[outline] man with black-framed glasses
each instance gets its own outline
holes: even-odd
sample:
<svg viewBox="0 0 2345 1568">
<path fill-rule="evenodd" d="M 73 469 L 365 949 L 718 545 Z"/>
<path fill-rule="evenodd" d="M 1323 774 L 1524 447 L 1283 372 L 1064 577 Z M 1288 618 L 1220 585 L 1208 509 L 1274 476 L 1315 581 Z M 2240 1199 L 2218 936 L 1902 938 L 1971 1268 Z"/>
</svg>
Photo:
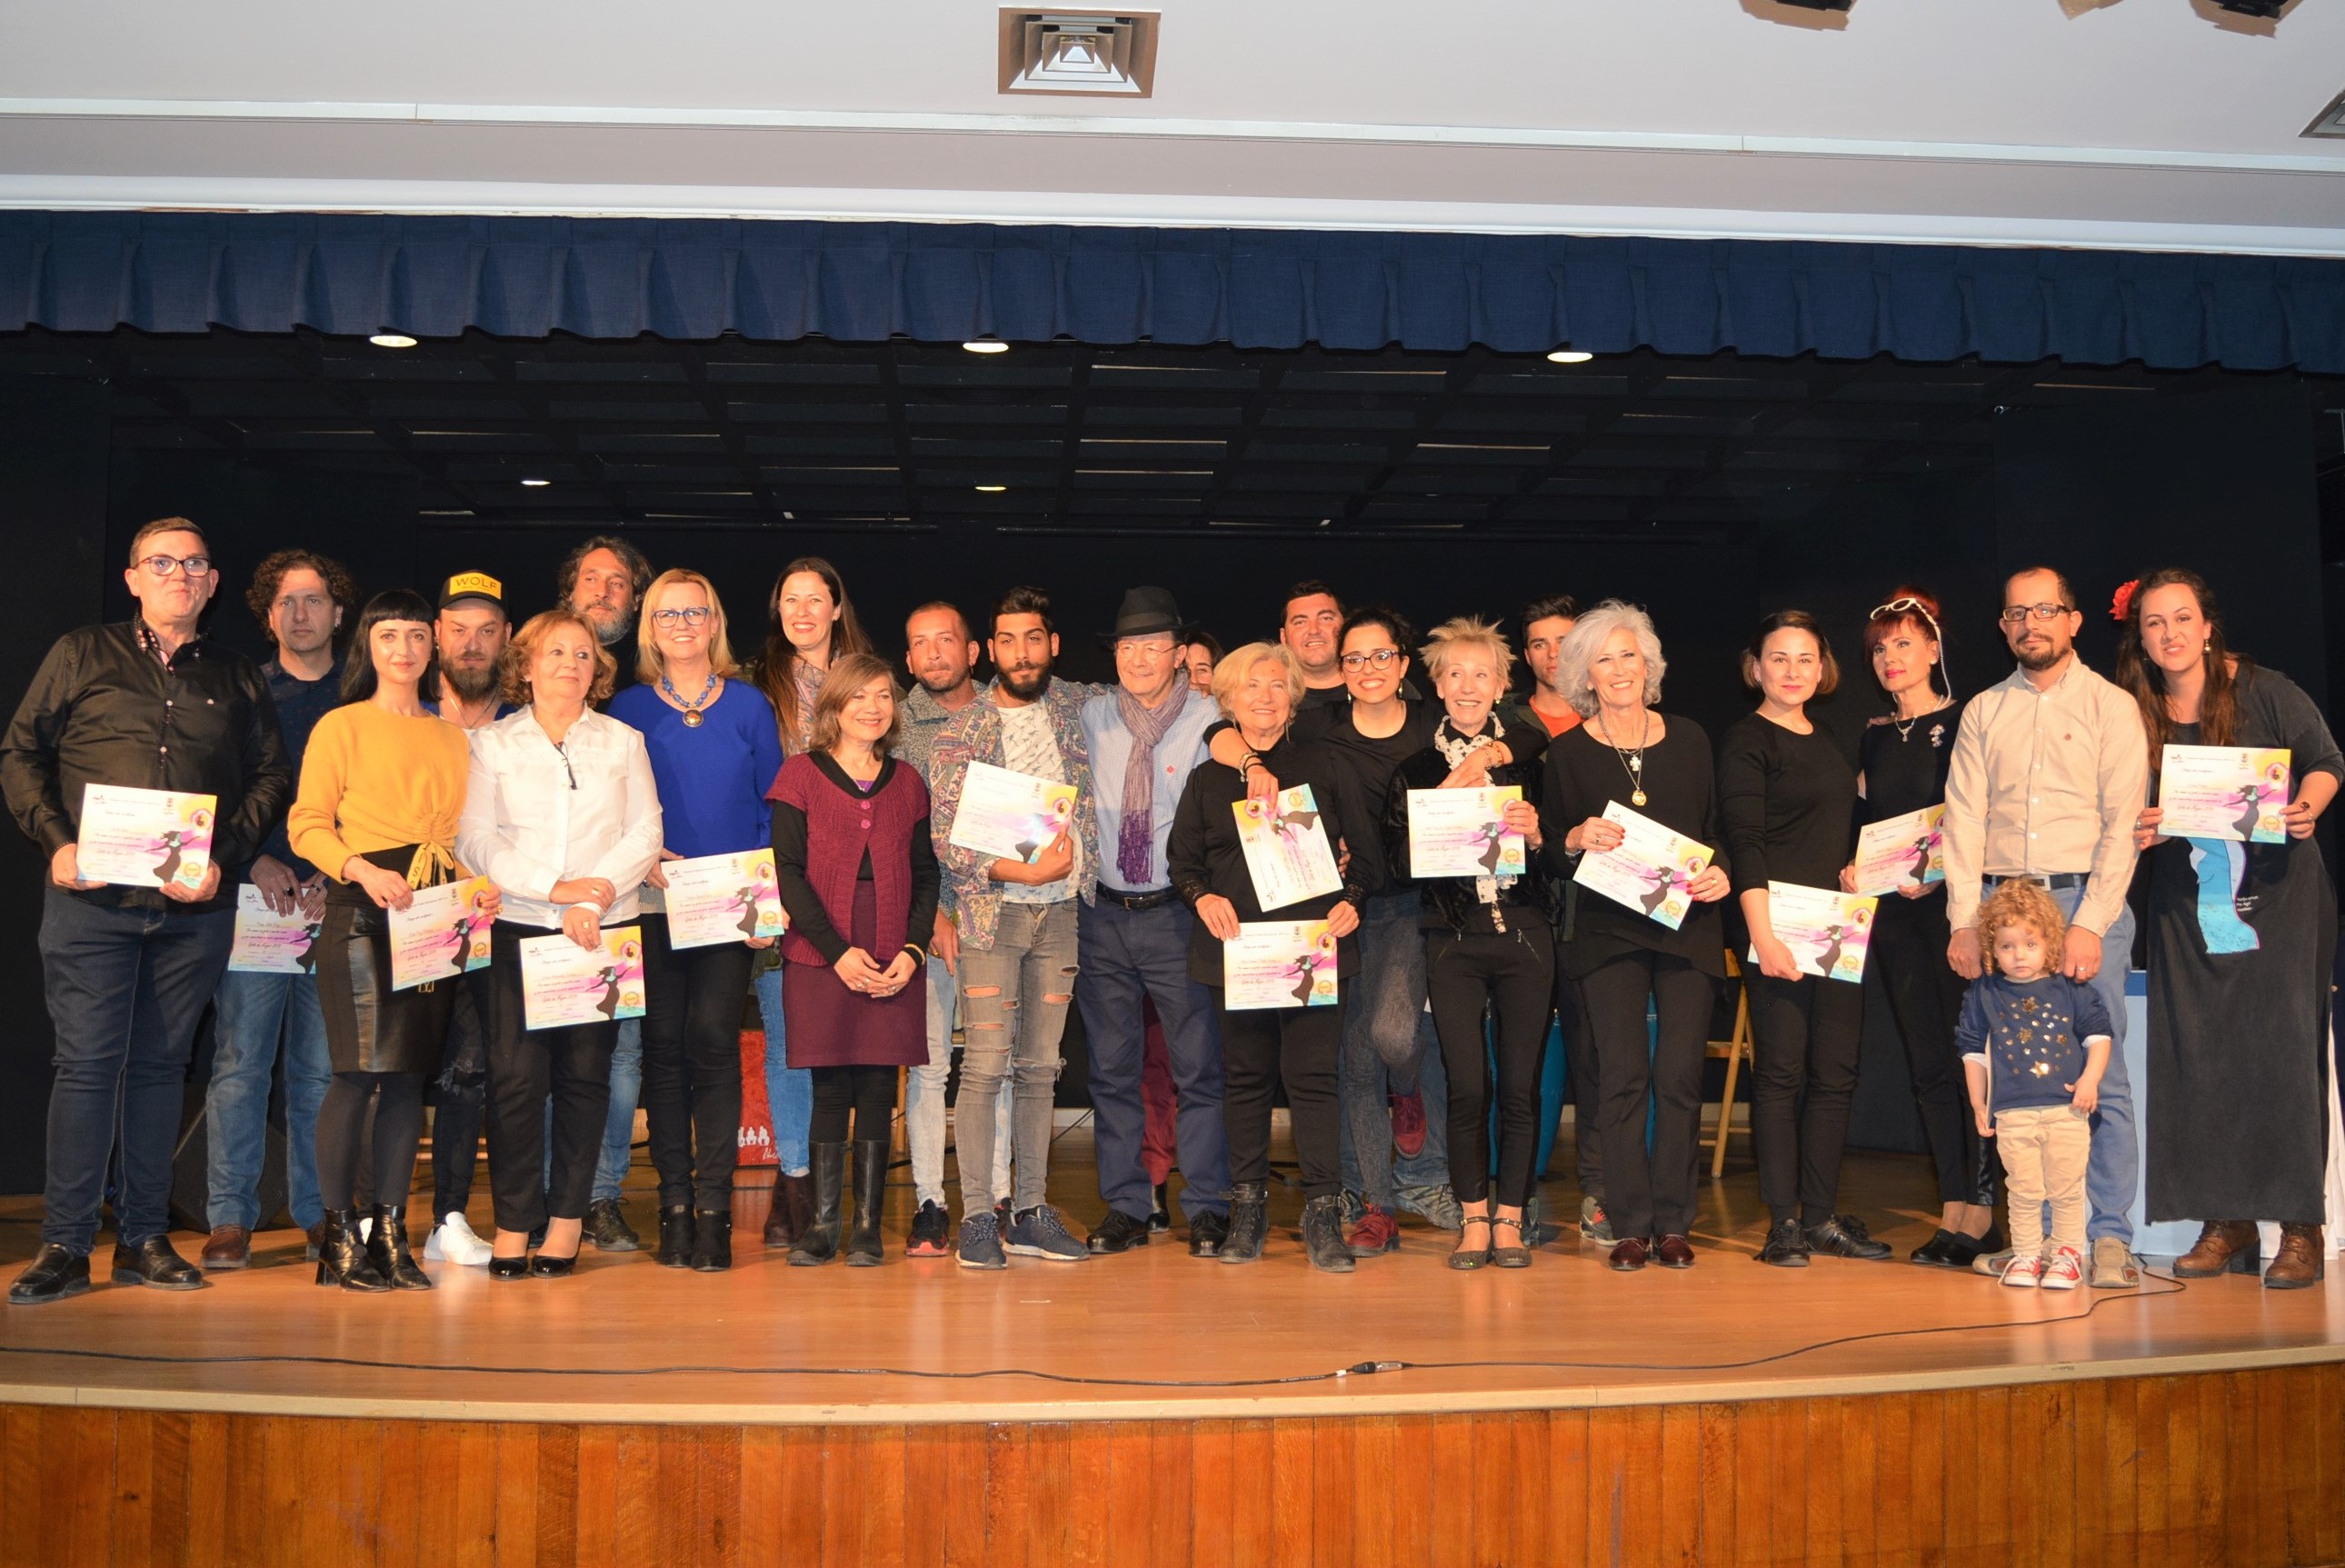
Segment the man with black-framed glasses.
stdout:
<svg viewBox="0 0 2345 1568">
<path fill-rule="evenodd" d="M 12 1304 L 44 1303 L 86 1290 L 110 1156 L 120 1148 L 113 1280 L 181 1291 L 201 1287 L 201 1273 L 174 1252 L 168 1238 L 172 1164 L 187 1067 L 198 1023 L 223 976 L 233 937 L 235 888 L 286 808 L 292 783 L 269 687 L 251 661 L 203 637 L 199 622 L 219 582 L 204 535 L 192 522 L 173 516 L 146 524 L 132 537 L 125 579 L 140 609 L 128 623 L 77 629 L 52 647 L 0 745 L 0 788 L 20 829 L 38 844 L 50 867 L 39 942 L 55 1040 L 42 1245 L 8 1292 Z M 210 866 L 198 886 L 119 887 L 84 878 L 77 848 L 85 790 L 91 784 L 214 795 Z"/>
<path fill-rule="evenodd" d="M 2084 665 L 2073 647 L 2083 619 L 2068 580 L 2046 566 L 2015 572 L 2005 581 L 1999 623 L 2017 666 L 2009 677 L 1980 693 L 1964 710 L 1949 764 L 1944 826 L 1950 964 L 1965 979 L 1977 980 L 1984 965 L 1975 921 L 1984 894 L 2003 880 L 2024 875 L 2044 882 L 2069 921 L 2059 972 L 2096 988 L 2112 1020 L 2114 1039 L 2093 1125 L 2087 1182 L 2092 1286 L 2117 1289 L 2138 1285 L 2129 1211 L 2139 1188 L 2137 1139 L 2123 1049 L 2125 987 L 2136 923 L 2126 899 L 2136 855 L 2133 830 L 2147 789 L 2147 742 L 2137 706 L 2129 695 Z M 2011 1260 L 2005 1252 L 1978 1258 L 1974 1267 L 1988 1271 Z"/>
</svg>

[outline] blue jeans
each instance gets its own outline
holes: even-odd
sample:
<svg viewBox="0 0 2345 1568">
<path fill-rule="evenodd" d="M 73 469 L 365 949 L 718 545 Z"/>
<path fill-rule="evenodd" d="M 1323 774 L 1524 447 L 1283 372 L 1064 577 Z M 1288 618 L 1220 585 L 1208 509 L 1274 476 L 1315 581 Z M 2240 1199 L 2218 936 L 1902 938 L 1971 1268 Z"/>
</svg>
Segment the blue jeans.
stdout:
<svg viewBox="0 0 2345 1568">
<path fill-rule="evenodd" d="M 295 1225 L 306 1230 L 322 1218 L 315 1160 L 315 1136 L 319 1110 L 333 1073 L 314 975 L 231 972 L 223 975 L 216 997 L 216 1049 L 207 1096 L 208 1226 L 256 1228 L 261 1218 L 257 1190 L 266 1148 L 268 1106 L 281 1042 L 286 1100 L 288 1209 Z"/>
<path fill-rule="evenodd" d="M 810 1168 L 809 1134 L 812 1107 L 811 1071 L 787 1065 L 787 1033 L 782 998 L 782 972 L 777 966 L 758 972 L 755 984 L 766 1042 L 765 1071 L 774 1152 L 779 1172 L 788 1176 L 806 1176 Z"/>
<path fill-rule="evenodd" d="M 642 1019 L 630 1019 L 618 1022 L 616 1044 L 611 1060 L 610 1101 L 592 1189 L 592 1202 L 618 1200 L 631 1158 L 632 1136 L 642 1082 Z"/>
<path fill-rule="evenodd" d="M 2124 1049 L 2126 1028 L 2126 984 L 2137 922 L 2129 906 L 2121 906 L 2119 915 L 2102 938 L 2102 964 L 2092 984 L 2109 1013 L 2112 1032 L 2109 1061 L 2099 1087 L 2098 1108 L 2091 1118 L 2091 1151 L 2087 1170 L 2088 1241 L 2111 1236 L 2130 1244 L 2133 1233 L 2129 1212 L 2140 1187 L 2138 1138 Z M 2072 917 L 2083 897 L 2083 887 L 2055 890 L 2052 895 L 2065 915 Z"/>
<path fill-rule="evenodd" d="M 983 1214 L 1000 1196 L 1011 1196 L 1013 1209 L 1023 1212 L 1044 1203 L 1056 1080 L 1062 1065 L 1061 1041 L 1079 971 L 1078 899 L 1039 903 L 1005 901 L 992 944 L 984 950 L 964 945 L 960 954 L 959 1006 L 966 1040 L 955 1122 L 964 1217 Z M 1012 1195 L 992 1188 L 998 1106 L 1007 1083 L 1012 1101 Z"/>
<path fill-rule="evenodd" d="M 1078 910 L 1080 967 L 1074 992 L 1085 1025 L 1100 1191 L 1109 1207 L 1144 1222 L 1153 1207 L 1143 1152 L 1145 1116 L 1141 1087 L 1145 1044 L 1142 997 L 1152 997 L 1163 1027 L 1168 1062 L 1177 1095 L 1176 1137 L 1183 1182 L 1182 1206 L 1186 1216 L 1227 1212 L 1228 1148 L 1224 1124 L 1222 1050 L 1210 992 L 1188 974 L 1188 949 L 1194 916 L 1179 901 L 1143 911 L 1129 911 L 1102 895 L 1097 904 Z"/>
<path fill-rule="evenodd" d="M 1396 1186 L 1436 1186 L 1447 1184 L 1447 1083 L 1426 1002 L 1426 962 L 1419 894 L 1413 891 L 1369 897 L 1359 928 L 1360 968 L 1350 984 L 1345 1010 L 1339 1129 L 1339 1166 L 1344 1186 L 1370 1205 L 1390 1210 L 1396 1207 Z M 1387 1093 L 1406 1094 L 1413 1088 L 1421 1094 L 1426 1116 L 1426 1143 L 1418 1155 L 1395 1161 Z"/>
<path fill-rule="evenodd" d="M 233 910 L 185 913 L 101 904 L 46 885 L 38 942 L 55 1042 L 53 1080 L 46 1123 L 46 1181 L 42 1240 L 86 1256 L 96 1243 L 110 1156 L 119 1141 L 120 1172 L 116 1207 L 117 1242 L 131 1247 L 168 1232 L 173 1161 L 187 1071 L 198 1023 L 220 983 L 233 938 Z"/>
</svg>

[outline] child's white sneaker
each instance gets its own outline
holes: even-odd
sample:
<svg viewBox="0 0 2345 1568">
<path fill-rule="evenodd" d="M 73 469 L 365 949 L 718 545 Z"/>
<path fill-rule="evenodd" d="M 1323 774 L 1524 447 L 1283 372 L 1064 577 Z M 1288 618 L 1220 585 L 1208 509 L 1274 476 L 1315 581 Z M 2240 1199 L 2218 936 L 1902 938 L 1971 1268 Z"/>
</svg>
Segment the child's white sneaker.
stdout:
<svg viewBox="0 0 2345 1568">
<path fill-rule="evenodd" d="M 2074 1289 L 2078 1288 L 2084 1278 L 2081 1257 L 2073 1247 L 2062 1247 L 2041 1264 L 2040 1288 L 2046 1289 Z"/>
<path fill-rule="evenodd" d="M 2033 1288 L 2039 1287 L 2046 1269 L 2045 1260 L 2039 1256 L 2015 1257 L 2001 1276 L 2002 1285 L 2012 1288 Z"/>
<path fill-rule="evenodd" d="M 462 1211 L 450 1211 L 432 1230 L 425 1245 L 425 1256 L 428 1260 L 449 1262 L 463 1266 L 485 1267 L 492 1254 L 492 1247 L 472 1230 Z"/>
</svg>

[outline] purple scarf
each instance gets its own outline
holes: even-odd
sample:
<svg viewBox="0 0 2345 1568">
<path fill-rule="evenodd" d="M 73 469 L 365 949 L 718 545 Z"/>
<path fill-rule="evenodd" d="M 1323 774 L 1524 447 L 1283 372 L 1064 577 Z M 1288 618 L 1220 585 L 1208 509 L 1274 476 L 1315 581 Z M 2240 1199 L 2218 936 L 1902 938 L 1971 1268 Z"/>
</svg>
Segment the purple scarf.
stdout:
<svg viewBox="0 0 2345 1568">
<path fill-rule="evenodd" d="M 1118 870 L 1127 889 L 1145 889 L 1151 881 L 1154 833 L 1153 814 L 1154 749 L 1158 742 L 1179 718 L 1196 693 L 1178 677 L 1172 695 L 1156 709 L 1146 708 L 1120 685 L 1116 693 L 1120 718 L 1132 737 L 1132 748 L 1126 761 L 1121 806 L 1121 822 L 1116 854 Z"/>
</svg>

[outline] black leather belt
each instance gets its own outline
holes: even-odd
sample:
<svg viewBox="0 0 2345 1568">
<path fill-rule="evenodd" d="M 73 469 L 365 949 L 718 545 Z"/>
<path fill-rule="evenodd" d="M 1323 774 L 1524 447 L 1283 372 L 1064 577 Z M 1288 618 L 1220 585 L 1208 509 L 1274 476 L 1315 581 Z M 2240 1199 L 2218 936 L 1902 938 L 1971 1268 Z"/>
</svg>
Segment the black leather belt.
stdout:
<svg viewBox="0 0 2345 1568">
<path fill-rule="evenodd" d="M 1169 889 L 1142 893 L 1127 892 L 1102 885 L 1097 887 L 1097 896 L 1101 901 L 1113 903 L 1130 911 L 1142 911 L 1165 906 L 1176 901 L 1179 896 L 1175 891 Z"/>
<path fill-rule="evenodd" d="M 2089 873 L 2054 873 L 2040 875 L 2026 873 L 2016 873 L 2006 876 L 1999 875 L 1987 875 L 1983 881 L 1989 887 L 2024 877 L 2029 877 L 2043 883 L 2050 891 L 2063 891 L 2084 888 L 2088 881 Z"/>
</svg>

